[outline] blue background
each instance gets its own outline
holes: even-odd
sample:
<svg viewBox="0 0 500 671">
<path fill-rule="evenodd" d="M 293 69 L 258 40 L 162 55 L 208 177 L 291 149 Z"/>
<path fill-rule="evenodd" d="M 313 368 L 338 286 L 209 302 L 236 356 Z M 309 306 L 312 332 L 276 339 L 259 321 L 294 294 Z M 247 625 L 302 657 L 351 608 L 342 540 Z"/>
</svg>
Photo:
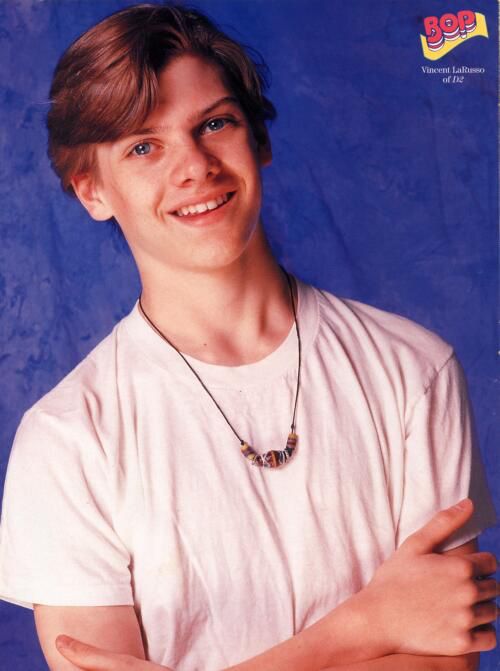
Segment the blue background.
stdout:
<svg viewBox="0 0 500 671">
<path fill-rule="evenodd" d="M 497 5 L 495 0 L 476 0 L 468 6 L 454 0 L 201 0 L 195 5 L 211 14 L 230 34 L 260 50 L 273 74 L 270 95 L 280 114 L 271 131 L 274 153 L 274 164 L 265 171 L 264 220 L 272 245 L 282 263 L 299 277 L 343 296 L 355 298 L 411 318 L 432 329 L 453 344 L 466 371 L 475 410 L 483 458 L 497 509 L 499 505 L 495 380 L 496 226 L 498 211 L 497 112 Z M 3 118 L 0 129 L 0 308 L 2 313 L 0 363 L 0 483 L 3 479 L 14 432 L 24 411 L 66 374 L 131 309 L 139 290 L 137 271 L 120 235 L 110 225 L 91 221 L 78 203 L 63 195 L 46 159 L 45 117 L 51 74 L 61 52 L 84 30 L 128 2 L 113 0 L 0 0 L 0 90 Z M 425 16 L 464 9 L 485 13 L 491 37 L 471 39 L 436 63 L 423 59 L 419 38 Z M 36 644 L 31 612 L 2 602 L 0 606 L 0 668 L 11 671 L 47 669 Z M 485 67 L 484 75 L 466 75 L 463 84 L 444 84 L 440 75 L 425 75 L 420 68 L 424 65 Z M 500 554 L 498 527 L 483 534 L 482 547 Z M 498 652 L 483 655 L 481 670 L 497 669 Z"/>
</svg>

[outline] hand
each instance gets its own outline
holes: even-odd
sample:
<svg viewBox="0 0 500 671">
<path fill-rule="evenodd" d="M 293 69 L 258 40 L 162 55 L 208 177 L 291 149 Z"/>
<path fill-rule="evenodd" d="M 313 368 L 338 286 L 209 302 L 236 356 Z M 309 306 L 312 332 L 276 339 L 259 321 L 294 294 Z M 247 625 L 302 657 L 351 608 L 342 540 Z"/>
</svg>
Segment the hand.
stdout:
<svg viewBox="0 0 500 671">
<path fill-rule="evenodd" d="M 430 522 L 408 538 L 392 556 L 380 566 L 369 585 L 358 594 L 368 597 L 369 617 L 381 638 L 389 643 L 389 653 L 454 656 L 493 649 L 496 644 L 495 632 L 491 624 L 497 617 L 497 605 L 492 601 L 498 594 L 498 585 L 494 579 L 482 579 L 496 571 L 496 559 L 491 553 L 481 552 L 465 555 L 445 555 L 435 552 L 435 548 L 466 523 L 473 513 L 473 502 L 467 499 L 435 515 Z"/>
<path fill-rule="evenodd" d="M 73 664 L 79 668 L 86 671 L 172 671 L 172 669 L 162 666 L 127 655 L 112 653 L 84 643 L 65 635 L 59 635 L 56 640 L 56 647 L 61 654 Z"/>
</svg>

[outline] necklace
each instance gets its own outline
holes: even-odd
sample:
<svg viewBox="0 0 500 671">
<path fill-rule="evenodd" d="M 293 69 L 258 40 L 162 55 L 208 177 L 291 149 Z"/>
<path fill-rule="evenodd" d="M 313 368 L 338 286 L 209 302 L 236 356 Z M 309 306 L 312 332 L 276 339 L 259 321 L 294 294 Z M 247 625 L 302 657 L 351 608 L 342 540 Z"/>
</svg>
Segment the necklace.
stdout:
<svg viewBox="0 0 500 671">
<path fill-rule="evenodd" d="M 296 448 L 298 437 L 295 431 L 295 422 L 300 383 L 301 361 L 301 340 L 293 293 L 292 285 L 289 274 L 282 268 L 288 283 L 298 346 L 298 367 L 296 389 L 291 426 L 291 430 L 288 436 L 285 449 L 281 450 L 271 450 L 261 454 L 257 453 L 245 440 L 240 437 L 222 409 L 197 372 L 181 352 L 163 333 L 153 322 L 146 313 L 141 300 L 142 294 L 139 298 L 139 306 L 144 317 L 152 328 L 183 360 L 195 376 L 211 399 L 240 443 L 241 454 L 253 465 L 268 468 L 277 468 L 286 464 L 293 456 Z"/>
</svg>

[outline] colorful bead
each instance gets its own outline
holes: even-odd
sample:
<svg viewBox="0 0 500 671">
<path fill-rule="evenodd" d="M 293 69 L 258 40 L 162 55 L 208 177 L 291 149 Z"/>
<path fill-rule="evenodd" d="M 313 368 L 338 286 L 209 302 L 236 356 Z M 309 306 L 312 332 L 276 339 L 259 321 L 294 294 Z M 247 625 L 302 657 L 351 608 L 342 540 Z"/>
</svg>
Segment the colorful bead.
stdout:
<svg viewBox="0 0 500 671">
<path fill-rule="evenodd" d="M 298 436 L 293 431 L 288 437 L 285 449 L 283 450 L 271 450 L 261 455 L 257 453 L 254 449 L 245 442 L 241 446 L 241 451 L 244 457 L 250 461 L 254 465 L 267 468 L 278 468 L 286 464 L 293 456 L 297 443 Z"/>
</svg>

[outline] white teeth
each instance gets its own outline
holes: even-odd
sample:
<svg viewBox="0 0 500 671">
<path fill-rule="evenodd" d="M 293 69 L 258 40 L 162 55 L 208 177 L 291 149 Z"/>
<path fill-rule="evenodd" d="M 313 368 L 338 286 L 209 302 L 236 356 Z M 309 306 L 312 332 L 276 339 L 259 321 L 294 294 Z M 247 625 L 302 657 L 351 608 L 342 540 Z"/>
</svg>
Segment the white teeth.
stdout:
<svg viewBox="0 0 500 671">
<path fill-rule="evenodd" d="M 224 194 L 214 199 L 209 201 L 205 203 L 201 203 L 185 206 L 176 211 L 176 216 L 184 216 L 190 214 L 195 214 L 202 213 L 208 210 L 214 210 L 219 206 L 227 202 L 229 198 L 229 194 Z"/>
</svg>

